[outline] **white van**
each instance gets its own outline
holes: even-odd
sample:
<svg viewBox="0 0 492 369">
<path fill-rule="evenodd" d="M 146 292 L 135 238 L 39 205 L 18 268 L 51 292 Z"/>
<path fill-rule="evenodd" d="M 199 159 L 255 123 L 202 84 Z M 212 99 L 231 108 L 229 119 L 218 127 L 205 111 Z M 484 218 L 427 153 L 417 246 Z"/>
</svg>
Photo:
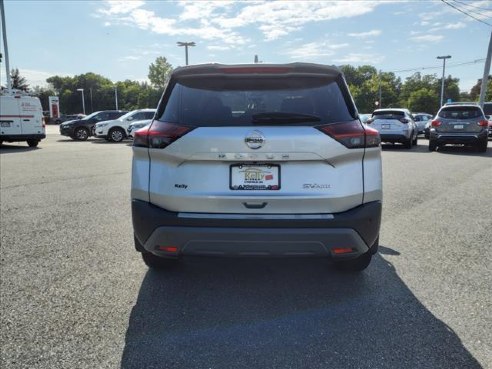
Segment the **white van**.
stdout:
<svg viewBox="0 0 492 369">
<path fill-rule="evenodd" d="M 13 142 L 26 141 L 29 147 L 36 147 L 41 139 L 46 138 L 45 125 L 42 112 L 42 107 L 39 98 L 26 95 L 24 95 L 22 91 L 3 91 L 0 97 L 0 145 L 4 142 Z"/>
</svg>

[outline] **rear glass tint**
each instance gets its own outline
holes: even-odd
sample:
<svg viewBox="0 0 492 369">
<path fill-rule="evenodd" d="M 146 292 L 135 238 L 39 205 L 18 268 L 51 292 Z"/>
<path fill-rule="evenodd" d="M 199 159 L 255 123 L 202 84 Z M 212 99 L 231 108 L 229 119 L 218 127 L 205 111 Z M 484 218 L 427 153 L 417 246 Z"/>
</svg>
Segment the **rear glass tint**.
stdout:
<svg viewBox="0 0 492 369">
<path fill-rule="evenodd" d="M 400 119 L 405 117 L 405 113 L 400 111 L 382 111 L 378 112 L 374 112 L 373 114 L 373 118 L 377 120 L 378 119 L 393 119 L 400 120 Z"/>
<path fill-rule="evenodd" d="M 442 108 L 438 115 L 439 117 L 447 119 L 466 119 L 477 118 L 482 117 L 482 113 L 479 107 L 461 106 L 455 106 L 451 107 Z"/>
<path fill-rule="evenodd" d="M 196 78 L 184 79 L 175 84 L 169 97 L 164 111 L 159 120 L 179 124 L 198 126 L 231 126 L 250 125 L 258 114 L 300 114 L 320 118 L 315 120 L 296 121 L 295 125 L 314 125 L 353 120 L 346 102 L 338 84 L 335 80 L 315 78 L 290 77 L 274 78 L 246 78 L 242 77 L 232 78 Z M 282 119 L 277 119 L 272 125 L 282 125 Z"/>
</svg>

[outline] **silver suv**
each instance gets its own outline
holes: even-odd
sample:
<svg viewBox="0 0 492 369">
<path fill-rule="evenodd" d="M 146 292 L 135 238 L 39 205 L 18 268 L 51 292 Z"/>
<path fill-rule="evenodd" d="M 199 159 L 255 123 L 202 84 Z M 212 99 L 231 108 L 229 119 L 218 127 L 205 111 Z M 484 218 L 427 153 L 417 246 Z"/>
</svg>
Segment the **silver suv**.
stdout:
<svg viewBox="0 0 492 369">
<path fill-rule="evenodd" d="M 409 149 L 418 144 L 418 136 L 419 130 L 409 110 L 407 109 L 401 109 L 391 108 L 389 109 L 378 109 L 374 111 L 371 118 L 365 123 L 369 124 L 378 131 L 379 131 L 382 142 L 388 142 L 393 144 L 398 143 L 402 143 L 405 148 Z"/>
<path fill-rule="evenodd" d="M 481 107 L 477 104 L 470 103 L 468 104 L 449 104 L 442 106 L 436 117 L 431 124 L 429 142 L 429 151 L 434 151 L 439 147 L 449 144 L 461 144 L 475 146 L 479 152 L 486 152 L 488 143 L 488 122 Z"/>
<path fill-rule="evenodd" d="M 362 124 L 342 74 L 336 67 L 311 64 L 295 63 L 282 65 L 201 65 L 178 68 L 173 72 L 152 124 L 134 133 L 131 198 L 135 246 L 149 267 L 162 268 L 187 255 L 240 256 L 311 256 L 331 258 L 340 269 L 358 271 L 366 268 L 377 249 L 381 215 L 382 183 L 379 132 Z"/>
</svg>

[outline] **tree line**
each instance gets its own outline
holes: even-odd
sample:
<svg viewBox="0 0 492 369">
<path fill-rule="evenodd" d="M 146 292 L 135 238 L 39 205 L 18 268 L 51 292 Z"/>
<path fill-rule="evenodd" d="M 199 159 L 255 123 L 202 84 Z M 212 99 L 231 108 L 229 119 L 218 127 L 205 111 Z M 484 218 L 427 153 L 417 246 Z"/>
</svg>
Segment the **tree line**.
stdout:
<svg viewBox="0 0 492 369">
<path fill-rule="evenodd" d="M 115 88 L 117 93 L 118 108 L 122 110 L 133 110 L 139 108 L 152 108 L 156 107 L 173 69 L 165 57 L 158 57 L 149 67 L 148 76 L 150 83 L 127 80 L 114 83 L 107 78 L 91 72 L 71 77 L 54 76 L 47 79 L 48 87 L 35 87 L 31 90 L 24 79 L 19 73 L 18 69 L 13 70 L 11 74 L 14 88 L 27 91 L 40 98 L 44 110 L 48 110 L 48 96 L 59 96 L 61 112 L 68 114 L 78 113 L 82 112 L 81 92 L 77 89 L 83 89 L 85 101 L 86 113 L 116 108 Z M 403 81 L 392 72 L 379 72 L 375 67 L 367 65 L 356 67 L 349 65 L 343 65 L 339 67 L 343 72 L 359 112 L 370 113 L 376 108 L 399 107 L 407 108 L 414 112 L 424 112 L 435 114 L 440 107 L 441 79 L 434 75 L 423 75 L 418 72 L 407 78 Z M 448 75 L 444 82 L 444 101 L 478 101 L 480 93 L 481 83 L 480 78 L 469 92 L 460 92 L 459 85 L 459 79 Z M 488 77 L 486 101 L 492 101 L 492 76 Z"/>
</svg>

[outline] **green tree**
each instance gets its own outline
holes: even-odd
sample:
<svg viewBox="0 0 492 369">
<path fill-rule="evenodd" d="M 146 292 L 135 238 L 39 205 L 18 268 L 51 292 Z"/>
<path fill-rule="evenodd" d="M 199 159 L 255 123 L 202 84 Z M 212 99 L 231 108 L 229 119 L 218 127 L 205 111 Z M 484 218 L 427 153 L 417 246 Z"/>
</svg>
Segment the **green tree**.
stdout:
<svg viewBox="0 0 492 369">
<path fill-rule="evenodd" d="M 164 88 L 167 84 L 171 73 L 173 69 L 171 64 L 166 61 L 168 60 L 164 57 L 157 57 L 154 63 L 150 63 L 148 77 L 152 85 L 157 88 Z"/>
<path fill-rule="evenodd" d="M 19 70 L 17 67 L 16 69 L 12 69 L 11 74 L 11 78 L 12 88 L 24 91 L 28 91 L 29 90 L 29 86 L 26 79 L 20 75 Z"/>
<path fill-rule="evenodd" d="M 425 112 L 433 114 L 437 112 L 436 108 L 438 107 L 439 101 L 439 97 L 433 89 L 421 88 L 411 93 L 408 99 L 408 103 L 407 107 L 414 112 Z"/>
<path fill-rule="evenodd" d="M 470 91 L 470 95 L 471 101 L 478 101 L 480 96 L 481 89 L 482 79 L 478 79 L 476 84 L 472 87 Z M 487 89 L 485 99 L 485 101 L 492 101 L 492 75 L 489 75 L 488 78 Z"/>
</svg>

